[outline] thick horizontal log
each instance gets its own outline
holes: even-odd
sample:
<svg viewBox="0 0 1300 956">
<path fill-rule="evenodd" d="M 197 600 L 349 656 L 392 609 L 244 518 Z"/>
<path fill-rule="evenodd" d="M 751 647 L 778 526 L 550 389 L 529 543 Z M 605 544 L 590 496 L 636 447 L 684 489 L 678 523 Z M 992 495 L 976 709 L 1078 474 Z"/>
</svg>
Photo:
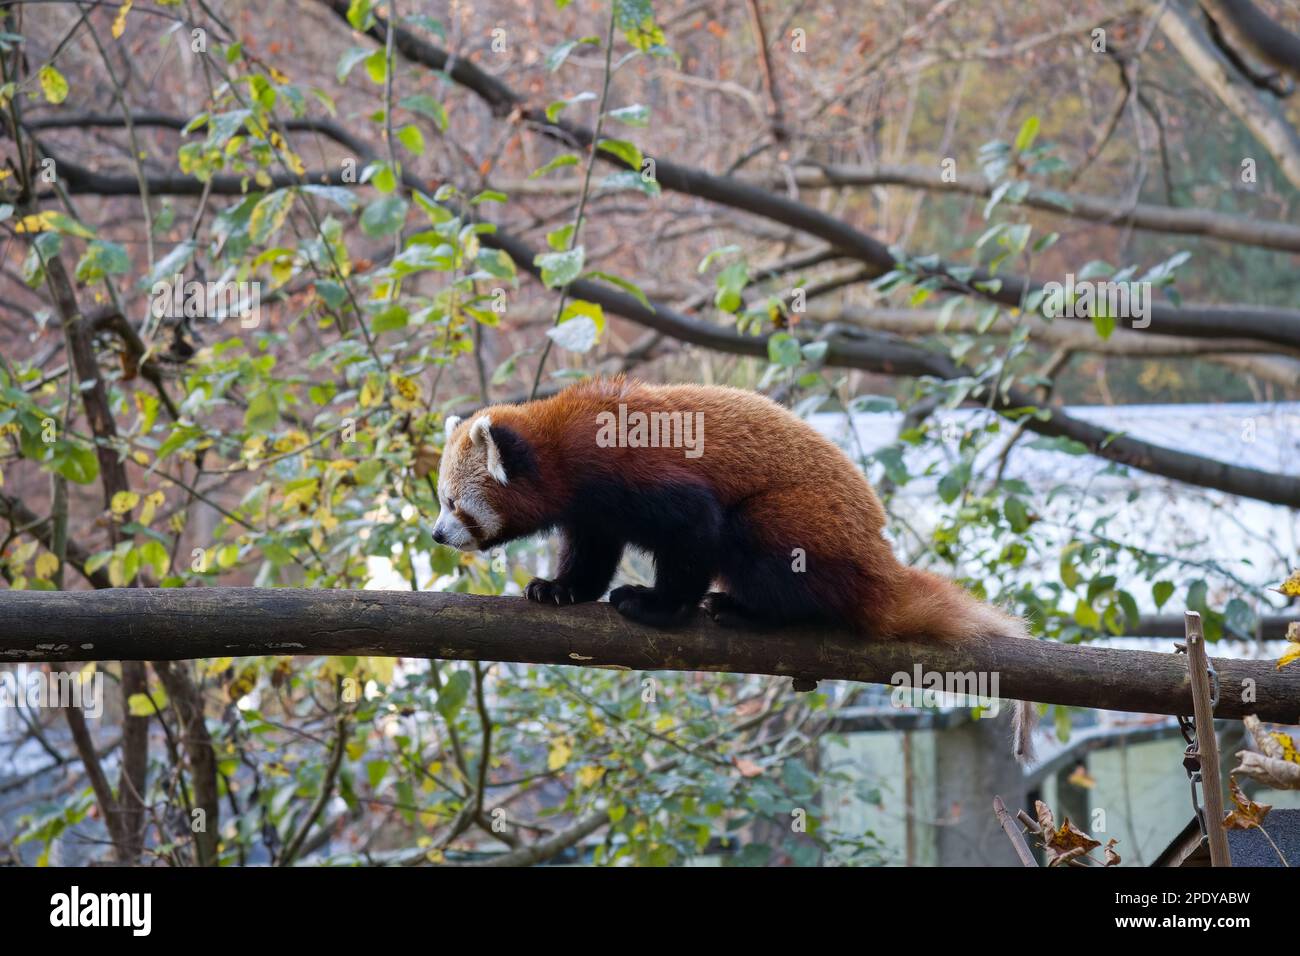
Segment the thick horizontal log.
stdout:
<svg viewBox="0 0 1300 956">
<path fill-rule="evenodd" d="M 257 655 L 363 655 L 605 667 L 638 671 L 672 670 L 766 674 L 809 680 L 846 680 L 887 684 L 897 672 L 980 673 L 998 677 L 997 695 L 1007 698 L 1145 713 L 1188 714 L 1192 708 L 1185 658 L 1177 654 L 980 637 L 959 643 L 866 641 L 819 629 L 795 628 L 760 634 L 721 629 L 701 616 L 683 628 L 662 632 L 632 624 L 604 603 L 551 609 L 512 598 L 409 592 L 215 588 L 210 589 L 114 589 L 80 592 L 0 591 L 0 661 L 170 660 Z M 1215 659 L 1222 690 L 1215 716 L 1239 718 L 1251 712 L 1270 722 L 1300 723 L 1300 667 L 1277 671 L 1273 662 Z M 1254 702 L 1242 701 L 1245 686 L 1253 687 Z"/>
</svg>

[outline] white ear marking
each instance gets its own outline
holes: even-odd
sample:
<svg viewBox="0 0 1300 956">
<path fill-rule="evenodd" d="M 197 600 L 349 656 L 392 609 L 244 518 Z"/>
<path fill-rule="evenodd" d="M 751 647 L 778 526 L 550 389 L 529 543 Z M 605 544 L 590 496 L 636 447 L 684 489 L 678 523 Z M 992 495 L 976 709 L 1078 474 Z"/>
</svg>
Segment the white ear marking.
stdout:
<svg viewBox="0 0 1300 956">
<path fill-rule="evenodd" d="M 492 420 L 489 416 L 484 415 L 475 420 L 470 428 L 470 436 L 472 444 L 485 446 L 486 453 L 488 474 L 502 485 L 508 484 L 508 477 L 499 450 L 491 433 Z"/>
<path fill-rule="evenodd" d="M 490 442 L 491 439 L 490 430 L 492 423 L 490 416 L 484 415 L 476 419 L 471 426 L 469 432 L 472 443 L 476 445 L 481 444 L 486 440 Z"/>
<path fill-rule="evenodd" d="M 461 417 L 452 415 L 447 417 L 445 421 L 445 438 L 449 439 L 452 433 L 455 429 L 463 420 Z"/>
</svg>

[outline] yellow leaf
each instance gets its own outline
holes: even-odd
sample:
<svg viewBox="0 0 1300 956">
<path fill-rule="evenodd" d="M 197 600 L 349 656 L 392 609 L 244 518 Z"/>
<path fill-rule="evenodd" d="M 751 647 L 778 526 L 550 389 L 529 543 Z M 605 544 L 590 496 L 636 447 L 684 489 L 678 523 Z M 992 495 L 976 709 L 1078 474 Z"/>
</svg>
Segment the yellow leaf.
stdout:
<svg viewBox="0 0 1300 956">
<path fill-rule="evenodd" d="M 389 657 L 367 657 L 365 667 L 378 683 L 386 684 L 391 683 L 394 676 L 395 658 Z"/>
<path fill-rule="evenodd" d="M 1288 645 L 1285 651 L 1277 662 L 1276 669 L 1280 670 L 1284 667 L 1300 659 L 1300 643 L 1294 643 Z"/>
<path fill-rule="evenodd" d="M 42 213 L 26 215 L 14 225 L 16 233 L 28 233 L 41 232 L 53 228 L 54 218 L 54 212 L 48 210 Z"/>
<path fill-rule="evenodd" d="M 133 4 L 133 0 L 124 0 L 112 25 L 111 30 L 112 37 L 119 40 L 124 33 L 127 16 Z"/>
<path fill-rule="evenodd" d="M 548 756 L 548 770 L 555 771 L 562 769 L 568 762 L 572 754 L 572 744 L 569 738 L 561 737 L 553 740 Z"/>
<path fill-rule="evenodd" d="M 111 509 L 114 515 L 123 515 L 134 509 L 139 502 L 140 498 L 138 493 L 127 491 L 121 491 L 114 494 L 111 500 Z"/>
<path fill-rule="evenodd" d="M 146 496 L 144 505 L 139 516 L 139 523 L 147 527 L 152 523 L 155 517 L 157 508 L 165 502 L 165 494 L 161 491 L 156 491 Z"/>
<path fill-rule="evenodd" d="M 59 567 L 59 562 L 57 557 L 51 553 L 45 552 L 40 555 L 36 560 L 34 566 L 34 572 L 36 577 L 49 580 Z"/>
<path fill-rule="evenodd" d="M 364 407 L 371 407 L 377 405 L 382 397 L 382 384 L 374 375 L 368 377 L 362 388 L 359 399 L 360 403 Z"/>
<path fill-rule="evenodd" d="M 605 767 L 589 766 L 581 767 L 577 774 L 577 780 L 580 786 L 587 788 L 592 787 L 602 779 L 605 773 Z"/>
<path fill-rule="evenodd" d="M 392 404 L 396 409 L 404 411 L 420 409 L 420 400 L 421 396 L 419 384 L 411 378 L 394 373 L 390 377 L 390 381 L 394 388 L 395 393 Z"/>
<path fill-rule="evenodd" d="M 1270 737 L 1277 742 L 1282 749 L 1282 755 L 1281 759 L 1290 763 L 1300 764 L 1300 750 L 1298 750 L 1293 739 L 1287 733 L 1279 731 L 1270 732 Z"/>
<path fill-rule="evenodd" d="M 149 717 L 167 707 L 167 697 L 160 689 L 156 689 L 150 694 L 140 693 L 132 694 L 128 699 L 128 708 L 131 716 L 140 717 Z"/>
<path fill-rule="evenodd" d="M 47 64 L 40 69 L 38 76 L 38 80 L 43 94 L 48 102 L 55 105 L 62 103 L 66 98 L 69 90 L 68 83 L 61 73 L 51 64 Z"/>
<path fill-rule="evenodd" d="M 1278 590 L 1282 594 L 1292 597 L 1300 596 L 1300 570 L 1295 570 L 1291 574 Z"/>
<path fill-rule="evenodd" d="M 1068 779 L 1068 782 L 1081 788 L 1088 789 L 1096 788 L 1096 780 L 1089 775 L 1086 768 L 1083 763 L 1079 763 Z"/>
</svg>

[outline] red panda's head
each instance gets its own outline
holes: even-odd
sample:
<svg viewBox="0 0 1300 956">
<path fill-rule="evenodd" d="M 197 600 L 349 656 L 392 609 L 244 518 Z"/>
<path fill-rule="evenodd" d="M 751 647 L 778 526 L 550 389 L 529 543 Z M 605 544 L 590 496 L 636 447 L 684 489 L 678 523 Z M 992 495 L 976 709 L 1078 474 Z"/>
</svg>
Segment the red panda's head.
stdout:
<svg viewBox="0 0 1300 956">
<path fill-rule="evenodd" d="M 465 421 L 452 417 L 446 421 L 446 441 L 440 460 L 437 487 L 440 511 L 433 530 L 434 541 L 466 551 L 483 549 L 538 530 L 527 517 L 536 508 L 526 506 L 521 499 L 535 496 L 536 463 L 529 444 L 514 430 L 494 423 L 489 409 Z"/>
</svg>

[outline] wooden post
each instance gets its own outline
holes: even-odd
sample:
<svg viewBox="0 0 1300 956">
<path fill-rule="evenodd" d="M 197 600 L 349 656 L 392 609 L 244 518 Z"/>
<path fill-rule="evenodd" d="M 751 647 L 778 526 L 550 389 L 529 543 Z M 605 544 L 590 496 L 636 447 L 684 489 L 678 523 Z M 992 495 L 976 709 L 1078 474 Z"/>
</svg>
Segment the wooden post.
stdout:
<svg viewBox="0 0 1300 956">
<path fill-rule="evenodd" d="M 1208 674 L 1208 664 L 1201 618 L 1198 612 L 1187 611 L 1185 617 L 1187 657 L 1193 701 L 1193 712 L 1197 745 L 1200 756 L 1203 798 L 1205 807 L 1206 825 L 1212 866 L 1231 866 L 1231 858 L 1223 823 L 1225 816 L 1220 776 L 1220 763 Z"/>
</svg>

